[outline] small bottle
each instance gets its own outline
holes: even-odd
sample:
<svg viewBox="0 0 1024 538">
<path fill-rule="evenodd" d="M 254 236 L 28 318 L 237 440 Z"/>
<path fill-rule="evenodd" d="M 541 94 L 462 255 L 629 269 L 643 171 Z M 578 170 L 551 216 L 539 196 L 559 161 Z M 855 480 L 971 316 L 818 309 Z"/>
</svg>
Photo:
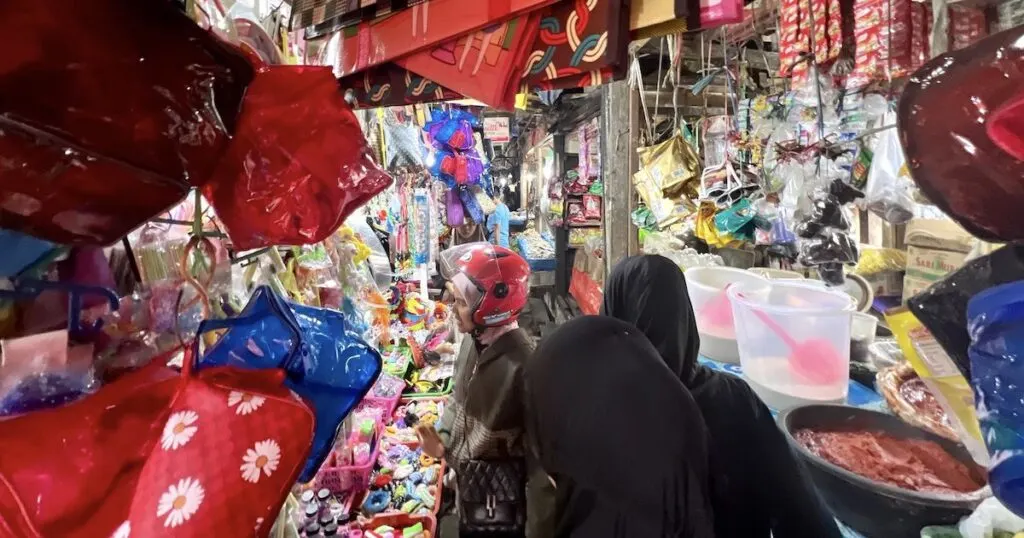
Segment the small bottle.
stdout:
<svg viewBox="0 0 1024 538">
<path fill-rule="evenodd" d="M 325 528 L 330 524 L 334 524 L 336 520 L 334 516 L 329 511 L 327 512 L 321 513 L 318 523 Z"/>
<path fill-rule="evenodd" d="M 314 491 L 310 490 L 304 490 L 301 496 L 301 501 L 306 504 L 308 504 L 314 501 L 315 495 Z"/>
<path fill-rule="evenodd" d="M 330 491 L 326 488 L 321 488 L 316 494 L 317 500 L 320 502 L 325 502 L 329 499 L 331 495 Z"/>
<path fill-rule="evenodd" d="M 319 506 L 315 503 L 311 503 L 306 506 L 304 512 L 307 520 L 315 523 L 319 513 Z"/>
<path fill-rule="evenodd" d="M 321 529 L 320 525 L 314 522 L 305 527 L 304 532 L 306 537 L 317 537 L 321 536 Z"/>
<path fill-rule="evenodd" d="M 323 536 L 330 537 L 337 536 L 338 532 L 338 527 L 335 523 L 331 523 L 323 527 Z"/>
</svg>

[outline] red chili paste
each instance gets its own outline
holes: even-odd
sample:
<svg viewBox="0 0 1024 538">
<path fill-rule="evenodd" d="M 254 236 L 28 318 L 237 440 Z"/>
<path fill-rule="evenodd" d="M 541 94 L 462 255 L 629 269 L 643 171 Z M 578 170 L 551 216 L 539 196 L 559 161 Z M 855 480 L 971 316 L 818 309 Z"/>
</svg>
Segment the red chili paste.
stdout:
<svg viewBox="0 0 1024 538">
<path fill-rule="evenodd" d="M 952 494 L 973 492 L 983 486 L 965 464 L 956 459 L 935 442 L 917 439 L 901 439 L 885 433 L 873 431 L 817 431 L 809 429 L 800 429 L 795 434 L 796 439 L 813 454 L 858 475 L 899 488 L 926 493 Z"/>
</svg>

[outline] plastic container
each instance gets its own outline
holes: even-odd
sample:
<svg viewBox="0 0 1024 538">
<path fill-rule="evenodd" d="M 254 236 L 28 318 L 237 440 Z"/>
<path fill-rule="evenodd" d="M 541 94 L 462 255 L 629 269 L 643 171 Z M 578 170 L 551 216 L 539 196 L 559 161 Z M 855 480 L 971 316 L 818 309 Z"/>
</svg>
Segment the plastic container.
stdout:
<svg viewBox="0 0 1024 538">
<path fill-rule="evenodd" d="M 684 274 L 690 299 L 693 306 L 698 331 L 701 341 L 700 353 L 708 359 L 735 364 L 739 362 L 739 353 L 733 316 L 726 288 L 734 284 L 744 283 L 753 286 L 749 292 L 767 294 L 769 287 L 768 280 L 749 271 L 726 267 L 695 267 L 686 270 Z"/>
<path fill-rule="evenodd" d="M 771 282 L 768 293 L 764 294 L 759 283 L 743 283 L 730 287 L 728 292 L 736 322 L 740 361 L 745 379 L 770 408 L 780 410 L 806 403 L 830 403 L 845 402 L 849 386 L 849 365 L 852 304 L 845 293 L 784 281 Z"/>
<path fill-rule="evenodd" d="M 359 530 L 365 531 L 372 531 L 382 526 L 386 525 L 397 529 L 396 538 L 402 537 L 401 529 L 409 527 L 421 522 L 429 538 L 436 538 L 435 530 L 437 525 L 434 517 L 430 516 L 414 516 L 402 513 L 390 513 L 376 516 L 365 523 L 358 525 Z"/>
<path fill-rule="evenodd" d="M 373 403 L 387 410 L 386 415 L 391 415 L 394 411 L 405 387 L 405 382 L 400 378 L 386 373 L 382 373 L 372 389 L 362 402 Z M 391 397 L 383 395 L 379 396 L 376 394 L 385 394 L 389 391 L 382 389 L 387 386 L 394 393 Z"/>
<path fill-rule="evenodd" d="M 761 267 L 748 268 L 748 271 L 769 280 L 804 280 L 805 276 L 795 271 Z"/>
<path fill-rule="evenodd" d="M 365 489 L 369 486 L 372 471 L 380 452 L 382 432 L 382 425 L 378 423 L 370 456 L 365 464 L 360 465 L 338 466 L 336 456 L 333 451 L 316 476 L 316 489 L 325 488 L 337 495 Z"/>
<path fill-rule="evenodd" d="M 419 404 L 425 402 L 434 401 L 439 404 L 445 404 L 446 398 L 413 398 L 403 397 L 393 412 L 389 422 L 385 429 L 385 435 L 390 442 L 403 444 L 412 448 L 418 448 L 420 445 L 418 438 L 412 439 L 410 432 L 409 438 L 401 438 L 390 432 L 398 431 L 396 425 L 400 422 L 404 422 L 404 417 L 399 415 L 409 403 L 415 403 Z M 436 419 L 440 421 L 440 415 Z"/>
<path fill-rule="evenodd" d="M 777 421 L 797 455 L 802 459 L 823 499 L 837 518 L 866 538 L 919 538 L 922 527 L 930 525 L 954 525 L 973 510 L 985 496 L 981 492 L 955 497 L 908 490 L 881 483 L 849 471 L 813 454 L 794 438 L 794 432 L 804 428 L 828 430 L 840 429 L 880 431 L 898 438 L 924 439 L 934 442 L 970 469 L 981 482 L 984 477 L 984 469 L 975 465 L 969 453 L 960 445 L 909 424 L 892 414 L 848 406 L 825 405 L 810 405 L 790 409 L 779 414 Z"/>
<path fill-rule="evenodd" d="M 408 386 L 401 396 L 401 398 L 417 399 L 432 398 L 441 398 L 447 396 L 452 392 L 454 384 L 454 378 L 448 378 L 442 382 L 442 386 L 440 390 L 420 393 L 411 392 L 412 388 Z"/>
<path fill-rule="evenodd" d="M 851 362 L 864 363 L 869 363 L 871 358 L 870 347 L 874 342 L 877 330 L 878 322 L 877 318 L 869 314 L 858 312 L 853 312 L 851 318 L 850 357 Z"/>
</svg>

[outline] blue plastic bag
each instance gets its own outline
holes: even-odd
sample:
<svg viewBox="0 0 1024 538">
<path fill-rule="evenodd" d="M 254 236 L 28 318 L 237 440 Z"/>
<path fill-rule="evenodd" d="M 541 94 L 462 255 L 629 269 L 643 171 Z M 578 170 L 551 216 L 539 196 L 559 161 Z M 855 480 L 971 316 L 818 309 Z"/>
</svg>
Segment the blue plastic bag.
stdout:
<svg viewBox="0 0 1024 538">
<path fill-rule="evenodd" d="M 200 368 L 211 366 L 234 366 L 265 369 L 282 368 L 286 373 L 286 386 L 302 397 L 312 406 L 316 419 L 316 428 L 311 452 L 299 480 L 303 482 L 310 481 L 333 449 L 340 424 L 368 392 L 381 372 L 382 362 L 379 353 L 358 337 L 348 326 L 341 312 L 289 303 L 280 298 L 268 286 L 260 286 L 237 318 L 205 321 L 200 326 L 200 334 L 212 330 L 227 329 L 219 341 L 205 353 L 199 363 Z"/>
<path fill-rule="evenodd" d="M 968 352 L 971 363 L 971 374 L 978 417 L 983 437 L 990 455 L 989 482 L 995 496 L 1009 509 L 1024 518 L 1024 395 L 1024 280 L 991 288 L 977 295 L 969 301 L 967 311 L 968 331 L 972 340 Z"/>
</svg>

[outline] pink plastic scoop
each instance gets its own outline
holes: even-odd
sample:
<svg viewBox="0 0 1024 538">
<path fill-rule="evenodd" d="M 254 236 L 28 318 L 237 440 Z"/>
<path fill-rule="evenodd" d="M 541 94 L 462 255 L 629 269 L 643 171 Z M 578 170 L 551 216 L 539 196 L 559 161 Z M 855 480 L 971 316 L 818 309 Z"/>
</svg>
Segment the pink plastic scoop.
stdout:
<svg viewBox="0 0 1024 538">
<path fill-rule="evenodd" d="M 818 384 L 833 384 L 842 382 L 848 374 L 848 370 L 844 366 L 844 362 L 840 354 L 828 340 L 815 338 L 797 342 L 788 332 L 766 313 L 758 310 L 750 309 L 758 318 L 790 348 L 791 353 L 788 360 L 791 371 L 796 375 L 810 382 Z"/>
<path fill-rule="evenodd" d="M 715 336 L 727 338 L 735 338 L 735 332 L 730 300 L 727 295 L 727 291 L 731 284 L 728 285 L 714 297 L 705 302 L 700 312 L 701 318 L 707 326 L 715 331 Z"/>
</svg>

